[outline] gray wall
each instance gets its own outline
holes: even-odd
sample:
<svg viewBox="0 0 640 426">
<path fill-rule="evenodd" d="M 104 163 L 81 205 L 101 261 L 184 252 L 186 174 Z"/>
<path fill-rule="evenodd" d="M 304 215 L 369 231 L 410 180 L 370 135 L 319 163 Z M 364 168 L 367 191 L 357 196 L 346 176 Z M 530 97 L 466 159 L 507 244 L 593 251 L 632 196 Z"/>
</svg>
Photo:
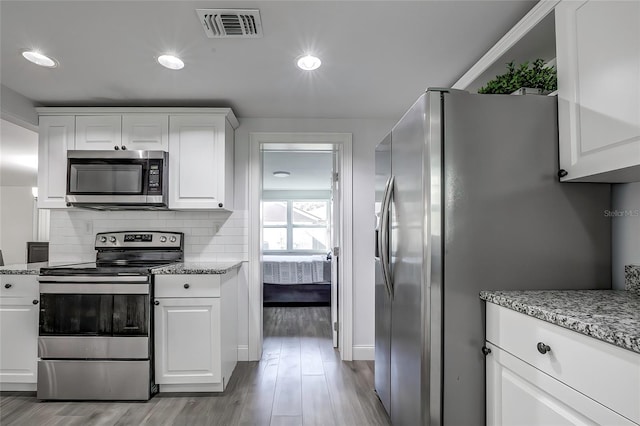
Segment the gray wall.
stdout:
<svg viewBox="0 0 640 426">
<path fill-rule="evenodd" d="M 613 185 L 612 206 L 612 269 L 613 287 L 616 289 L 624 289 L 624 265 L 631 264 L 640 265 L 640 182 L 634 183 Z"/>
<path fill-rule="evenodd" d="M 33 102 L 19 93 L 3 85 L 0 85 L 0 102 L 1 118 L 30 130 L 37 131 L 38 121 L 38 116 L 35 110 Z"/>
</svg>

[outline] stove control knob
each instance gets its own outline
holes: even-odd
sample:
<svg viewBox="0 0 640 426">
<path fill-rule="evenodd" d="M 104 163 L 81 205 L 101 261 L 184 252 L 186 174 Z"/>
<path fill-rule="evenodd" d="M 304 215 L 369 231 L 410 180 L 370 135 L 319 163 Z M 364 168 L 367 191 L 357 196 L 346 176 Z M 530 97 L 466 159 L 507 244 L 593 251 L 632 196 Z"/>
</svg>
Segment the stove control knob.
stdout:
<svg viewBox="0 0 640 426">
<path fill-rule="evenodd" d="M 116 237 L 115 236 L 111 236 L 110 238 L 109 236 L 109 241 L 113 243 L 117 242 L 116 241 Z"/>
<path fill-rule="evenodd" d="M 167 241 L 167 237 L 165 236 L 161 236 L 160 238 L 160 242 L 164 243 L 165 242 Z"/>
<path fill-rule="evenodd" d="M 173 236 L 170 238 L 170 242 L 176 242 L 176 240 L 177 240 L 175 236 Z"/>
<path fill-rule="evenodd" d="M 102 236 L 100 239 L 100 242 L 105 243 L 107 241 L 107 237 L 106 236 Z"/>
</svg>

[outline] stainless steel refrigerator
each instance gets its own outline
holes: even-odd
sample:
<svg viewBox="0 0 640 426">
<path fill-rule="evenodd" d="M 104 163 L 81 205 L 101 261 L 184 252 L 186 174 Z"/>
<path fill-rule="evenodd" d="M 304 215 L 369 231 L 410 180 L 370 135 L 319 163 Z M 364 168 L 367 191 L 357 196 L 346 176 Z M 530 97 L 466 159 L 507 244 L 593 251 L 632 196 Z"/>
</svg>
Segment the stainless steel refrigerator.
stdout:
<svg viewBox="0 0 640 426">
<path fill-rule="evenodd" d="M 558 156 L 557 98 L 540 96 L 476 95 L 454 90 L 430 89 L 411 107 L 376 150 L 376 205 L 378 218 L 376 256 L 375 389 L 395 425 L 480 425 L 485 421 L 484 315 L 483 303 L 479 298 L 480 289 L 582 289 L 611 287 L 610 224 L 603 211 L 610 207 L 610 184 L 559 183 Z"/>
</svg>

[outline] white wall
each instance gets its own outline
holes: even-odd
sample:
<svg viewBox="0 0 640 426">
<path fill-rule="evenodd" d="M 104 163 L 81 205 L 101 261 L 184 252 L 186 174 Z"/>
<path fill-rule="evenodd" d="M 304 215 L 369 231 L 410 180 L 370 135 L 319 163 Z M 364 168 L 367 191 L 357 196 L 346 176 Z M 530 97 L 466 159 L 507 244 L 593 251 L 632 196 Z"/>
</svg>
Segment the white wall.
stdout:
<svg viewBox="0 0 640 426">
<path fill-rule="evenodd" d="M 5 265 L 22 263 L 26 263 L 26 241 L 33 241 L 33 211 L 34 201 L 30 186 L 0 186 L 0 248 L 2 252 Z"/>
<path fill-rule="evenodd" d="M 33 102 L 19 93 L 3 85 L 0 85 L 0 114 L 1 118 L 33 131 L 37 131 L 38 121 L 38 116 L 35 110 Z"/>
<path fill-rule="evenodd" d="M 355 119 L 277 119 L 245 118 L 240 120 L 240 126 L 236 131 L 236 200 L 237 206 L 246 209 L 248 204 L 247 196 L 249 149 L 249 133 L 254 132 L 328 132 L 353 133 L 353 232 L 354 236 L 353 249 L 354 302 L 353 311 L 353 342 L 355 359 L 373 359 L 374 331 L 374 268 L 373 264 L 374 246 L 374 148 L 391 129 L 397 120 Z M 248 321 L 248 293 L 240 295 L 240 313 L 241 321 Z M 241 342 L 247 342 L 247 337 L 239 336 Z M 241 322 L 241 329 L 246 329 L 247 325 Z M 237 191 L 244 191 L 242 195 Z"/>
<path fill-rule="evenodd" d="M 612 269 L 613 288 L 618 289 L 624 289 L 624 265 L 633 264 L 640 265 L 640 182 L 627 184 L 619 184 L 613 185 L 612 208 Z"/>
</svg>

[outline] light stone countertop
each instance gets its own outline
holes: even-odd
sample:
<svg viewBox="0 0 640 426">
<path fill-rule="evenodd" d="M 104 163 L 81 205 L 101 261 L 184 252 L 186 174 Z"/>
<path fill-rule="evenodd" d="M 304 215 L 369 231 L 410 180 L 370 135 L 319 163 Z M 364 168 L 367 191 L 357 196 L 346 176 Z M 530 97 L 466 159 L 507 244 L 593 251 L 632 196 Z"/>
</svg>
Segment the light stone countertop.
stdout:
<svg viewBox="0 0 640 426">
<path fill-rule="evenodd" d="M 483 291 L 479 294 L 481 299 L 577 332 L 615 345 L 635 352 L 640 353 L 640 292 L 619 290 L 551 290 L 547 291 Z"/>
<path fill-rule="evenodd" d="M 40 268 L 46 267 L 50 266 L 48 262 L 38 262 L 40 263 L 19 264 L 15 264 L 3 266 L 0 266 L 0 275 L 38 275 L 40 272 Z"/>
<path fill-rule="evenodd" d="M 151 269 L 152 274 L 157 275 L 182 274 L 224 274 L 232 270 L 241 266 L 242 261 L 216 262 L 191 262 L 187 261 L 187 262 L 178 263 Z"/>
</svg>

